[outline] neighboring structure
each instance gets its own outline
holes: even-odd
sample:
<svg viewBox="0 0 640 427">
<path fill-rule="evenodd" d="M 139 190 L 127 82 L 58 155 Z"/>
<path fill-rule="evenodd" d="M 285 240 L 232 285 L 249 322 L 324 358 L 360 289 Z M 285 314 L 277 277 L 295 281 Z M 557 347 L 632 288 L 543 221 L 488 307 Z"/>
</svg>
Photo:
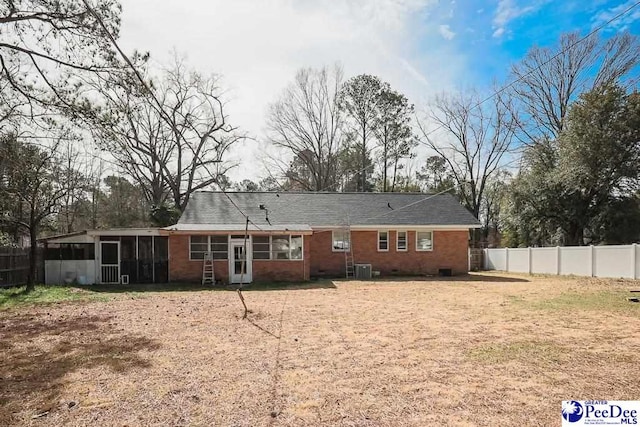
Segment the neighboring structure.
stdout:
<svg viewBox="0 0 640 427">
<path fill-rule="evenodd" d="M 198 192 L 193 194 L 178 224 L 162 229 L 131 229 L 90 231 L 43 239 L 47 246 L 45 266 L 47 283 L 58 283 L 75 280 L 82 283 L 120 283 L 125 275 L 130 282 L 198 282 L 202 280 L 204 261 L 208 253 L 212 256 L 216 280 L 233 283 L 259 281 L 304 281 L 313 276 L 344 277 L 350 262 L 383 275 L 419 275 L 444 273 L 461 274 L 468 272 L 469 229 L 481 227 L 479 222 L 450 195 L 431 195 L 419 193 L 344 193 L 262 192 Z M 240 211 L 249 216 L 248 228 L 246 219 Z M 245 243 L 245 229 L 248 235 Z"/>
</svg>

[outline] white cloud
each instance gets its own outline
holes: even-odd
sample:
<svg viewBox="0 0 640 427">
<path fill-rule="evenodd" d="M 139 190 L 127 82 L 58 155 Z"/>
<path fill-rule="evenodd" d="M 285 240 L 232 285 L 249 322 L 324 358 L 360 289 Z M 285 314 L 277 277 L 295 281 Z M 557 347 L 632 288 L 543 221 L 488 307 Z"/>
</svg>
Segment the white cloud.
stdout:
<svg viewBox="0 0 640 427">
<path fill-rule="evenodd" d="M 495 29 L 495 30 L 492 35 L 492 37 L 497 38 L 501 37 L 504 33 L 505 32 L 505 28 L 503 27 L 502 27 Z"/>
<path fill-rule="evenodd" d="M 442 43 L 437 24 L 425 24 L 417 18 L 437 6 L 437 0 L 292 0 L 194 0 L 185 3 L 168 0 L 140 0 L 123 3 L 123 18 L 121 32 L 121 44 L 128 52 L 135 48 L 150 51 L 154 60 L 161 63 L 167 62 L 172 49 L 187 56 L 187 64 L 205 74 L 216 73 L 222 76 L 221 84 L 227 92 L 230 121 L 261 141 L 263 133 L 267 106 L 275 100 L 300 67 L 319 67 L 339 62 L 344 66 L 345 76 L 367 73 L 378 75 L 418 104 L 424 97 L 455 85 L 459 77 L 465 75 L 464 60 L 449 43 Z M 232 179 L 248 177 L 254 179 L 261 174 L 260 162 L 255 160 L 261 153 L 257 143 L 248 142 L 242 151 L 234 153 L 243 165 L 233 174 Z M 430 47 L 429 55 L 423 54 L 425 45 Z"/>
<path fill-rule="evenodd" d="M 593 28 L 607 24 L 607 28 L 619 31 L 623 31 L 628 29 L 629 25 L 640 19 L 640 8 L 631 8 L 637 2 L 634 0 L 629 0 L 616 6 L 601 10 L 591 18 Z M 615 18 L 616 18 L 615 20 L 609 24 L 606 23 Z M 624 14 L 618 18 L 615 17 L 621 14 Z"/>
<path fill-rule="evenodd" d="M 516 4 L 513 0 L 500 0 L 493 19 L 493 37 L 498 38 L 504 35 L 507 31 L 508 24 L 512 21 L 536 10 L 539 5 L 532 5 L 521 7 Z"/>
<path fill-rule="evenodd" d="M 442 37 L 448 40 L 450 40 L 454 38 L 456 34 L 456 33 L 451 30 L 449 25 L 448 24 L 444 24 L 439 26 L 439 32 Z"/>
</svg>

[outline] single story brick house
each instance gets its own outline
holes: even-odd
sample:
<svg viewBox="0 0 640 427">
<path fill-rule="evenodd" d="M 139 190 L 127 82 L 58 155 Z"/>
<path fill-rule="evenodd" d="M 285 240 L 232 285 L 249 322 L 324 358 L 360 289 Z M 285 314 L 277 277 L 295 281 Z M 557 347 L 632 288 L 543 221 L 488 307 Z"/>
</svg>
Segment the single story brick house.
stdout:
<svg viewBox="0 0 640 427">
<path fill-rule="evenodd" d="M 204 252 L 212 250 L 216 278 L 233 283 L 239 282 L 242 265 L 236 258 L 242 258 L 246 220 L 242 212 L 249 217 L 244 282 L 259 281 L 303 281 L 317 276 L 346 277 L 346 257 L 352 257 L 353 264 L 370 265 L 372 270 L 382 275 L 407 275 L 438 274 L 443 268 L 454 274 L 468 273 L 469 230 L 480 227 L 478 220 L 451 195 L 431 195 L 420 193 L 250 192 L 198 192 L 193 195 L 177 224 L 166 228 L 169 238 L 169 276 L 172 281 L 195 281 L 201 279 Z"/>
<path fill-rule="evenodd" d="M 45 275 L 47 283 L 75 280 L 91 283 L 156 282 L 198 282 L 202 280 L 205 257 L 211 256 L 216 280 L 232 283 L 260 281 L 304 281 L 314 277 L 350 277 L 348 272 L 359 266 L 381 275 L 414 275 L 437 274 L 443 271 L 461 275 L 468 271 L 468 252 L 469 230 L 480 227 L 479 222 L 449 194 L 432 195 L 418 193 L 205 192 L 194 193 L 177 224 L 164 228 L 107 230 L 94 230 L 43 239 L 46 247 Z"/>
</svg>

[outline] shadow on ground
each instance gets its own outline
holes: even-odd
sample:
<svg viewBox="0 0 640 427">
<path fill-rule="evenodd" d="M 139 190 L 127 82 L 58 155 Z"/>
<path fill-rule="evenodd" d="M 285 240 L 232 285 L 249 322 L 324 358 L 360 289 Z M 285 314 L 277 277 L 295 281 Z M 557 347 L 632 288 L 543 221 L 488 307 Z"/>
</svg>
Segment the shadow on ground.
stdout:
<svg viewBox="0 0 640 427">
<path fill-rule="evenodd" d="M 462 275 L 460 280 L 465 281 L 478 281 L 485 282 L 508 283 L 527 283 L 533 281 L 528 278 L 519 277 L 507 276 L 491 274 L 474 273 L 463 276 Z"/>
<path fill-rule="evenodd" d="M 37 315 L 24 314 L 5 317 L 0 324 L 0 350 L 2 354 L 2 362 L 0 366 L 0 425 L 13 425 L 20 422 L 18 413 L 25 410 L 36 413 L 49 411 L 60 405 L 59 399 L 63 388 L 65 375 L 79 370 L 103 366 L 116 372 L 123 373 L 131 369 L 151 367 L 150 362 L 139 355 L 140 351 L 159 349 L 159 345 L 156 341 L 144 336 L 129 334 L 115 328 L 110 316 L 79 315 L 60 318 L 45 312 Z"/>
<path fill-rule="evenodd" d="M 527 283 L 532 281 L 530 279 L 517 277 L 492 275 L 487 275 L 479 273 L 469 274 L 453 276 L 396 276 L 389 276 L 365 280 L 364 282 L 444 282 L 484 282 L 507 283 Z M 337 279 L 336 283 L 353 281 L 353 279 Z"/>
<path fill-rule="evenodd" d="M 76 286 L 79 288 L 94 292 L 105 293 L 155 292 L 186 292 L 209 291 L 234 291 L 238 289 L 239 285 L 206 285 L 186 283 L 166 283 L 162 284 L 139 284 L 117 285 L 94 285 Z M 315 289 L 326 289 L 337 288 L 331 280 L 315 280 L 313 281 L 297 283 L 282 282 L 253 283 L 242 286 L 242 291 L 294 290 Z"/>
<path fill-rule="evenodd" d="M 224 290 L 224 288 L 219 286 L 204 285 L 197 283 L 153 283 L 149 284 L 132 284 L 122 285 L 118 284 L 104 285 L 78 285 L 77 287 L 81 289 L 85 289 L 89 291 L 107 293 L 118 293 L 141 292 L 183 292 L 206 291 Z"/>
<path fill-rule="evenodd" d="M 321 280 L 314 280 L 306 282 L 286 282 L 264 283 L 253 283 L 242 287 L 242 291 L 260 291 L 283 290 L 298 290 L 321 289 L 336 289 L 336 286 L 332 280 L 323 279 Z M 239 287 L 235 285 L 229 286 L 226 288 L 235 290 Z"/>
</svg>

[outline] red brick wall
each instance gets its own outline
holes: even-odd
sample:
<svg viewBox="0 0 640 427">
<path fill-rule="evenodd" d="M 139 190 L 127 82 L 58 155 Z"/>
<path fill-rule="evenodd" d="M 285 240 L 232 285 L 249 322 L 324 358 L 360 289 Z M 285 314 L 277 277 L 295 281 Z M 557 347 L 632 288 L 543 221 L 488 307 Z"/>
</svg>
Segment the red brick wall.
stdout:
<svg viewBox="0 0 640 427">
<path fill-rule="evenodd" d="M 465 274 L 468 270 L 468 234 L 467 230 L 457 231 L 433 231 L 433 251 L 416 251 L 415 231 L 408 231 L 407 251 L 396 251 L 396 231 L 389 230 L 389 250 L 385 252 L 378 252 L 378 231 L 352 231 L 353 249 L 355 263 L 372 264 L 373 270 L 380 271 L 382 275 L 398 275 L 437 274 L 439 268 L 451 268 L 454 274 Z M 345 276 L 345 263 L 344 252 L 332 252 L 332 231 L 315 232 L 311 238 L 311 275 Z"/>
<path fill-rule="evenodd" d="M 189 235 L 178 235 L 174 234 L 169 236 L 169 280 L 172 282 L 200 282 L 202 279 L 203 260 L 189 260 Z M 228 260 L 214 260 L 214 270 L 216 279 L 228 282 Z"/>
<path fill-rule="evenodd" d="M 310 236 L 304 236 L 303 260 L 254 260 L 252 265 L 253 282 L 267 281 L 299 281 L 310 280 L 310 249 L 309 242 Z M 174 234 L 169 236 L 169 276 L 171 282 L 197 282 L 202 280 L 202 260 L 189 261 L 189 236 Z M 228 282 L 228 260 L 215 260 L 214 265 L 216 279 Z"/>
<path fill-rule="evenodd" d="M 253 260 L 253 279 L 255 282 L 268 281 L 305 281 L 310 279 L 310 246 L 309 244 L 311 236 L 305 235 L 303 238 L 303 260 Z"/>
<path fill-rule="evenodd" d="M 407 252 L 396 251 L 396 231 L 390 229 L 389 234 L 389 252 L 377 252 L 377 231 L 352 231 L 354 258 L 355 263 L 372 264 L 373 270 L 380 271 L 382 275 L 408 275 L 437 274 L 439 268 L 451 268 L 454 274 L 465 274 L 468 270 L 468 231 L 433 231 L 433 251 L 416 252 L 415 231 L 408 231 Z M 344 253 L 332 251 L 332 231 L 323 231 L 304 236 L 304 251 L 303 260 L 253 260 L 253 281 L 300 281 L 309 280 L 310 276 L 323 275 L 341 277 L 345 275 L 345 262 Z M 199 282 L 202 277 L 202 260 L 189 261 L 189 236 L 174 234 L 169 236 L 169 276 L 171 282 Z M 216 278 L 228 282 L 228 260 L 216 260 L 214 264 Z"/>
</svg>

